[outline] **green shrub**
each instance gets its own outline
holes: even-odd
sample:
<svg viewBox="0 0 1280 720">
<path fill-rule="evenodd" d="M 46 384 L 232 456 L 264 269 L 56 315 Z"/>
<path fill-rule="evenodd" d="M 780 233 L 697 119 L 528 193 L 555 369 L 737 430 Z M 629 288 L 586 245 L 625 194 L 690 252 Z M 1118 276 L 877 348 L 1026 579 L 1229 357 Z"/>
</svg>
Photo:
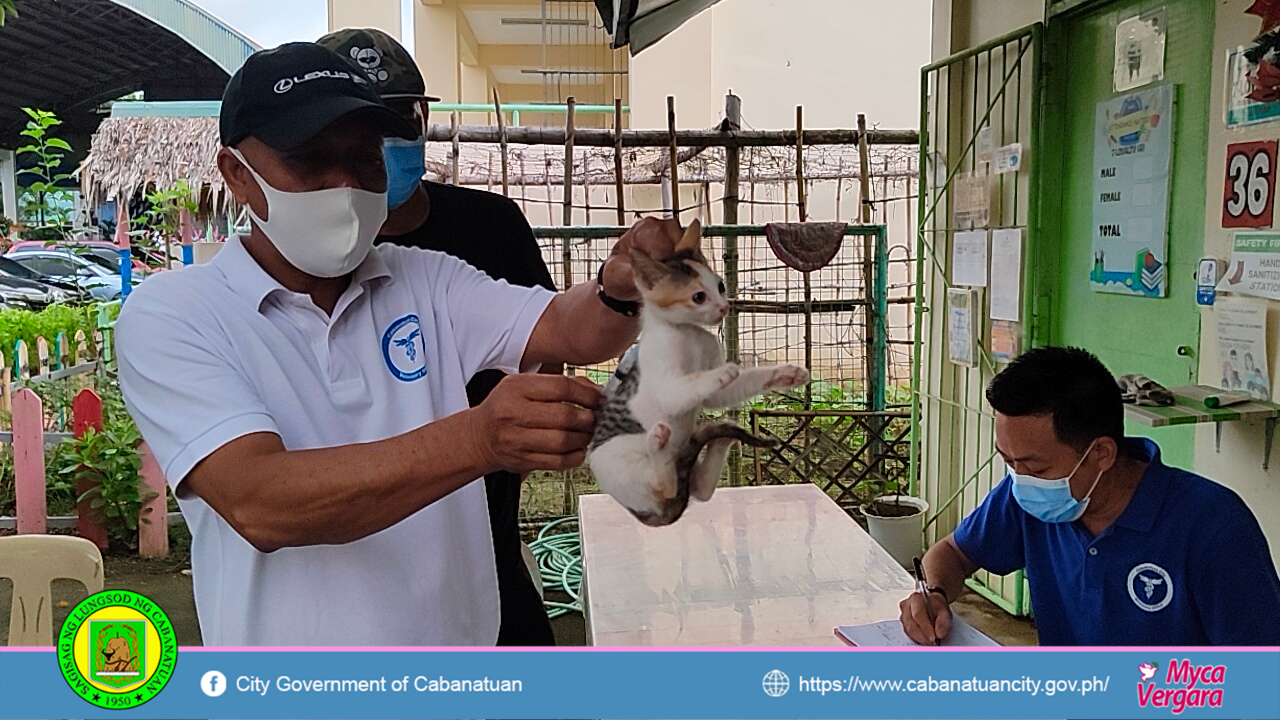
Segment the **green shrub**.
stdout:
<svg viewBox="0 0 1280 720">
<path fill-rule="evenodd" d="M 68 355 L 74 354 L 75 332 L 82 330 L 91 344 L 93 334 L 97 327 L 97 307 L 77 307 L 62 305 L 52 305 L 39 312 L 12 308 L 0 309 L 0 352 L 4 352 L 5 366 L 13 366 L 15 345 L 19 338 L 27 343 L 31 362 L 35 362 L 36 337 L 44 337 L 50 345 L 51 361 L 56 355 L 56 340 L 59 332 L 66 333 L 67 351 Z"/>
</svg>

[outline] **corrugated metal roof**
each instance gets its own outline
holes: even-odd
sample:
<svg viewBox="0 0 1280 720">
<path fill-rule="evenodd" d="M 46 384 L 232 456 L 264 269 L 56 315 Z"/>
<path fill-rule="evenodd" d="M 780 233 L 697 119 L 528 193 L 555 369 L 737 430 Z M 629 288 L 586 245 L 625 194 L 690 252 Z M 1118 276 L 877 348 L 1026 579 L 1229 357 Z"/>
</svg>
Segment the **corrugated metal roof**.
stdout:
<svg viewBox="0 0 1280 720">
<path fill-rule="evenodd" d="M 181 37 L 216 63 L 231 76 L 250 56 L 261 48 L 225 23 L 203 9 L 185 0 L 111 0 L 117 4 L 130 9 Z"/>
</svg>

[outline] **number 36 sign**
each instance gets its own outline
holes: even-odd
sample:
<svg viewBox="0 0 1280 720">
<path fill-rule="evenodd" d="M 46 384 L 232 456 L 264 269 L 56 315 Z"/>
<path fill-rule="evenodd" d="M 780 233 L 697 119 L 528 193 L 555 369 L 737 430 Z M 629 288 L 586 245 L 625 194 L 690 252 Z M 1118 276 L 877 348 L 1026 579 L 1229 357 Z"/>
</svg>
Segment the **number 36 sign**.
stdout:
<svg viewBox="0 0 1280 720">
<path fill-rule="evenodd" d="M 1263 228 L 1272 226 L 1276 175 L 1277 141 L 1261 141 L 1227 145 L 1226 168 L 1222 224 L 1223 228 Z"/>
</svg>

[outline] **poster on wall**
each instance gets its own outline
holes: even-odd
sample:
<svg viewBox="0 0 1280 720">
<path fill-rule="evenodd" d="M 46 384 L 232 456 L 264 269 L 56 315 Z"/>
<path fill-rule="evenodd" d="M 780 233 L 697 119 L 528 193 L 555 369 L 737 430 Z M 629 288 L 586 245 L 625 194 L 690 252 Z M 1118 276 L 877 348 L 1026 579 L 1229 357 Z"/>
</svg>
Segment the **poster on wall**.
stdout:
<svg viewBox="0 0 1280 720">
<path fill-rule="evenodd" d="M 952 253 L 952 284 L 959 286 L 983 287 L 987 285 L 988 254 L 988 235 L 986 230 L 955 232 Z"/>
<path fill-rule="evenodd" d="M 1280 119 L 1280 99 L 1270 98 L 1270 94 L 1258 92 L 1252 85 L 1263 80 L 1257 76 L 1258 68 L 1248 61 L 1245 55 L 1246 49 L 1241 47 L 1227 53 L 1225 86 L 1227 96 L 1225 102 L 1225 121 L 1228 128 L 1233 128 L 1272 121 Z"/>
<path fill-rule="evenodd" d="M 973 289 L 950 288 L 947 292 L 947 324 L 949 359 L 952 364 L 968 367 L 976 367 L 978 358 L 978 344 L 976 314 L 978 303 L 978 291 Z"/>
<path fill-rule="evenodd" d="M 1222 389 L 1249 392 L 1255 399 L 1269 400 L 1271 395 L 1270 380 L 1266 350 L 1266 301 L 1232 298 L 1220 302 L 1216 308 L 1219 357 L 1221 364 L 1221 377 L 1219 385 Z"/>
<path fill-rule="evenodd" d="M 1231 144 L 1227 146 L 1222 219 L 1222 226 L 1226 228 L 1265 228 L 1271 226 L 1273 218 L 1275 168 L 1278 141 L 1259 141 Z"/>
<path fill-rule="evenodd" d="M 1097 106 L 1095 137 L 1091 287 L 1094 291 L 1154 298 L 1167 296 L 1167 226 L 1170 168 L 1172 152 L 1173 90 L 1171 85 L 1162 85 L 1101 102 Z"/>
<path fill-rule="evenodd" d="M 1234 234 L 1231 258 L 1216 291 L 1271 299 L 1280 300 L 1280 232 L 1254 231 L 1239 231 Z"/>
<path fill-rule="evenodd" d="M 994 230 L 992 234 L 990 317 L 995 320 L 1020 321 L 1021 299 L 1022 248 L 1022 228 L 1011 228 Z"/>
<path fill-rule="evenodd" d="M 1117 93 L 1135 89 L 1163 79 L 1164 73 L 1166 23 L 1166 10 L 1162 8 L 1153 12 L 1123 20 L 1117 24 L 1114 60 L 1114 88 Z"/>
<path fill-rule="evenodd" d="M 953 222 L 960 229 L 982 228 L 988 225 L 989 220 L 991 193 L 989 179 L 984 167 L 982 172 L 956 174 L 954 179 L 951 196 L 953 207 Z"/>
<path fill-rule="evenodd" d="M 1019 355 L 1020 347 L 1020 329 L 1017 323 L 1006 321 L 994 321 L 991 325 L 991 339 L 990 343 L 992 360 L 997 363 L 1006 364 L 1012 361 Z"/>
</svg>

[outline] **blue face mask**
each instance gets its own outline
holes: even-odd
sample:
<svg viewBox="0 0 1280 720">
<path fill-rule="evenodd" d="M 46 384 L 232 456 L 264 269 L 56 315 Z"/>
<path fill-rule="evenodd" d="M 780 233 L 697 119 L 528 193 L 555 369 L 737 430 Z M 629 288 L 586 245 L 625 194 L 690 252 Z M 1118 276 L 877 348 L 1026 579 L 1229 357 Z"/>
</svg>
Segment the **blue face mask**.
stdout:
<svg viewBox="0 0 1280 720">
<path fill-rule="evenodd" d="M 384 160 L 388 176 L 388 206 L 392 211 L 404 204 L 419 186 L 425 173 L 425 138 L 411 141 L 398 138 L 386 138 L 383 145 Z"/>
<path fill-rule="evenodd" d="M 1008 472 L 1013 481 L 1013 494 L 1019 505 L 1029 514 L 1046 523 L 1058 523 L 1071 522 L 1080 518 L 1086 510 L 1092 493 L 1102 475 L 1101 471 L 1083 500 L 1075 500 L 1070 488 L 1070 480 L 1087 457 L 1093 446 L 1092 442 L 1070 474 L 1066 478 L 1054 480 L 1043 479 L 1017 473 L 1010 467 Z"/>
</svg>

